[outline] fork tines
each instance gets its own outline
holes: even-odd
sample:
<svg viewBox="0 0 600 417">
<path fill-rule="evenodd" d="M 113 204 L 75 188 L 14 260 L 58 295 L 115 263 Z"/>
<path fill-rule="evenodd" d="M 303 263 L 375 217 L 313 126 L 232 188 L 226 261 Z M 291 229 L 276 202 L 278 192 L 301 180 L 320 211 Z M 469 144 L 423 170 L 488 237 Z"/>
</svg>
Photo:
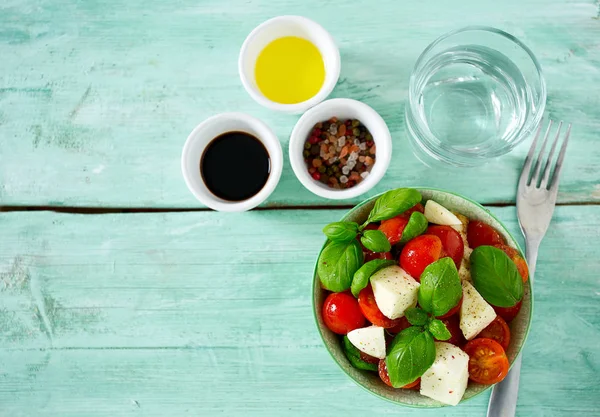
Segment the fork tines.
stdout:
<svg viewBox="0 0 600 417">
<path fill-rule="evenodd" d="M 525 161 L 521 175 L 519 187 L 523 186 L 546 189 L 558 188 L 558 181 L 562 167 L 571 130 L 571 124 L 568 125 L 556 163 L 553 168 L 553 157 L 561 136 L 560 134 L 563 125 L 563 121 L 559 122 L 550 151 L 544 161 L 544 156 L 549 137 L 552 130 L 553 123 L 550 119 L 539 152 L 536 153 L 537 144 L 543 125 L 541 121 Z M 540 179 L 539 173 L 544 165 L 543 175 Z"/>
</svg>

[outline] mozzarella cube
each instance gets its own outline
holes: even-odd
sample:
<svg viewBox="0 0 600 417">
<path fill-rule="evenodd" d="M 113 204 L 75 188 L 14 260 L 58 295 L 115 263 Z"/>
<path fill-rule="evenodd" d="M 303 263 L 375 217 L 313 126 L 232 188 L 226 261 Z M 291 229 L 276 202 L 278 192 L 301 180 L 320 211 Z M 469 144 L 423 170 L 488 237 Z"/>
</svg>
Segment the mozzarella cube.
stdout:
<svg viewBox="0 0 600 417">
<path fill-rule="evenodd" d="M 391 319 L 402 317 L 407 309 L 417 305 L 418 291 L 420 284 L 399 266 L 394 265 L 380 270 L 371 276 L 370 280 L 377 306 L 383 315 Z"/>
<path fill-rule="evenodd" d="M 471 340 L 491 323 L 495 319 L 496 315 L 494 310 L 484 299 L 470 282 L 462 280 L 463 294 L 463 301 L 460 310 L 460 327 L 463 334 L 467 340 Z"/>
<path fill-rule="evenodd" d="M 466 280 L 467 281 L 471 283 L 472 283 L 472 281 L 470 269 L 470 258 L 468 257 L 464 257 L 462 258 L 460 267 L 458 270 L 458 274 L 461 280 L 461 282 Z M 471 252 L 473 251 L 469 248 L 464 248 L 466 253 L 467 249 Z"/>
<path fill-rule="evenodd" d="M 460 232 L 464 231 L 464 226 L 460 219 L 454 214 L 444 207 L 436 202 L 432 200 L 428 200 L 425 205 L 424 211 L 424 215 L 430 223 L 441 225 L 447 225 L 452 227 L 456 230 Z"/>
<path fill-rule="evenodd" d="M 386 345 L 384 331 L 383 327 L 373 326 L 356 329 L 348 333 L 347 336 L 351 343 L 359 350 L 366 354 L 383 360 L 386 356 Z"/>
<path fill-rule="evenodd" d="M 446 342 L 435 342 L 436 350 L 436 357 L 432 366 L 422 375 L 420 393 L 423 395 L 446 404 L 455 406 L 459 403 L 467 387 L 469 374 L 468 369 L 469 356 L 458 347 Z"/>
</svg>

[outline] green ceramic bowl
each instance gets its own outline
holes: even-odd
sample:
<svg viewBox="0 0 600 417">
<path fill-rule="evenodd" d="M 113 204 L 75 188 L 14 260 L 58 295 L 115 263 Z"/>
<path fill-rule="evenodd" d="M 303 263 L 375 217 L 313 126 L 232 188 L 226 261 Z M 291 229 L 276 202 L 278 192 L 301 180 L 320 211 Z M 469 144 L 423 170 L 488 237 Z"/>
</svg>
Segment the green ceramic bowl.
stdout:
<svg viewBox="0 0 600 417">
<path fill-rule="evenodd" d="M 417 391 L 391 388 L 384 384 L 376 373 L 358 370 L 351 365 L 344 354 L 339 336 L 330 331 L 324 324 L 321 316 L 322 306 L 327 293 L 321 288 L 315 265 L 313 276 L 313 309 L 318 329 L 325 345 L 333 359 L 350 378 L 354 380 L 357 384 L 376 396 L 400 405 L 412 407 L 429 408 L 444 407 L 444 404 L 421 395 Z M 419 188 L 424 200 L 432 199 L 450 210 L 463 214 L 470 219 L 483 221 L 497 229 L 504 237 L 509 245 L 522 252 L 514 238 L 497 218 L 482 206 L 472 200 L 456 194 L 440 190 L 428 188 Z M 525 290 L 522 308 L 519 314 L 510 324 L 511 340 L 507 353 L 511 366 L 517 357 L 525 342 L 530 326 L 532 311 L 532 292 L 529 280 L 525 286 Z M 365 221 L 379 194 L 359 204 L 348 212 L 341 220 L 354 221 L 360 224 Z M 483 385 L 474 383 L 470 381 L 461 403 L 480 394 L 489 389 L 492 385 Z"/>
</svg>

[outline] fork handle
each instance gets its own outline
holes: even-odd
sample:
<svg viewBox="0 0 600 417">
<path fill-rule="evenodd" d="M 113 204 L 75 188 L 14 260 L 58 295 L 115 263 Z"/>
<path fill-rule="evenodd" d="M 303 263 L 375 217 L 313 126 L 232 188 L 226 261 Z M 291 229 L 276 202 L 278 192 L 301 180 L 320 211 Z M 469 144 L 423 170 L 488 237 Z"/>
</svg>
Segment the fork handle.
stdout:
<svg viewBox="0 0 600 417">
<path fill-rule="evenodd" d="M 489 402 L 488 407 L 487 417 L 515 417 L 516 411 L 521 365 L 522 363 L 522 354 L 520 354 L 513 364 L 511 369 L 505 379 L 494 386 Z M 541 239 L 527 239 L 526 244 L 526 254 L 529 270 L 529 276 L 532 286 L 535 271 L 539 247 Z"/>
</svg>

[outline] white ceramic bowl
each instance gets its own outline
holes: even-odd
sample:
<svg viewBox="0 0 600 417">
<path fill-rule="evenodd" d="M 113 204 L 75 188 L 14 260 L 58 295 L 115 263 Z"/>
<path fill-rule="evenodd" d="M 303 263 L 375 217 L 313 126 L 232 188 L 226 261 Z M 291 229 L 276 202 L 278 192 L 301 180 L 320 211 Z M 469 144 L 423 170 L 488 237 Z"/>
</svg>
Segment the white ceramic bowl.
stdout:
<svg viewBox="0 0 600 417">
<path fill-rule="evenodd" d="M 283 157 L 281 145 L 275 133 L 262 121 L 244 113 L 224 113 L 212 117 L 199 124 L 190 134 L 185 143 L 182 153 L 181 162 L 182 174 L 189 189 L 196 198 L 205 205 L 215 210 L 233 212 L 250 210 L 266 200 L 276 187 L 281 175 L 283 164 Z M 221 199 L 210 192 L 203 180 L 200 171 L 200 162 L 205 148 L 213 139 L 222 134 L 230 131 L 239 131 L 249 133 L 261 141 L 267 150 L 270 158 L 270 174 L 264 187 L 254 196 L 246 200 L 234 202 Z"/>
<path fill-rule="evenodd" d="M 336 84 L 339 77 L 341 62 L 339 50 L 330 34 L 320 25 L 309 19 L 299 16 L 279 16 L 266 21 L 258 26 L 250 33 L 244 42 L 241 49 L 238 62 L 238 69 L 243 86 L 253 99 L 260 104 L 270 109 L 295 114 L 299 114 L 321 102 L 330 94 Z M 286 36 L 294 36 L 308 40 L 318 48 L 324 61 L 325 71 L 325 79 L 323 85 L 317 94 L 306 101 L 294 104 L 283 104 L 267 99 L 258 88 L 255 78 L 255 63 L 260 53 L 268 44 L 277 39 Z"/>
<path fill-rule="evenodd" d="M 292 168 L 296 176 L 305 187 L 316 195 L 330 199 L 349 199 L 360 195 L 368 191 L 379 182 L 387 170 L 391 159 L 392 149 L 391 134 L 383 118 L 371 107 L 361 102 L 350 99 L 332 99 L 324 102 L 307 111 L 299 120 L 292 131 L 289 144 L 289 156 Z M 353 187 L 346 189 L 333 189 L 322 183 L 313 179 L 307 169 L 303 156 L 304 144 L 315 124 L 329 119 L 334 116 L 340 119 L 357 119 L 364 124 L 373 137 L 376 147 L 376 160 L 368 177 Z"/>
</svg>

